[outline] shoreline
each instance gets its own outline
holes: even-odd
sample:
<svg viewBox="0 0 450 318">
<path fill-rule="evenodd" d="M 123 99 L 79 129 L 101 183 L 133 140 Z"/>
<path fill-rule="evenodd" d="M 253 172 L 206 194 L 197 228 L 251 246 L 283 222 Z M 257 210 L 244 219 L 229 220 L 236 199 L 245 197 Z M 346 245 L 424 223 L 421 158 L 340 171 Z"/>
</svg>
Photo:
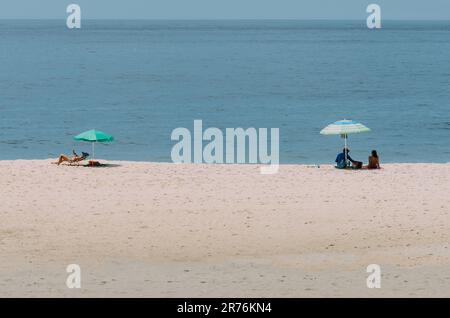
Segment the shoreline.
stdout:
<svg viewBox="0 0 450 318">
<path fill-rule="evenodd" d="M 137 160 L 105 159 L 99 158 L 95 158 L 95 160 L 111 164 L 156 164 L 179 165 L 190 165 L 213 166 L 267 166 L 267 164 L 255 163 L 193 163 L 195 162 L 187 163 L 176 163 L 169 161 L 155 161 Z M 386 165 L 388 166 L 393 165 L 446 165 L 450 164 L 450 161 L 446 162 L 403 162 L 397 161 L 399 162 L 381 162 L 382 167 Z M 23 159 L 19 158 L 17 159 L 0 159 L 0 163 L 2 162 L 6 163 L 23 162 L 55 162 L 58 158 L 47 158 L 27 159 Z M 332 161 L 325 163 L 279 163 L 278 166 L 297 166 L 301 167 L 318 165 L 323 166 L 329 166 L 333 167 L 334 163 Z M 87 158 L 85 162 L 90 161 Z"/>
<path fill-rule="evenodd" d="M 111 169 L 76 169 L 49 164 L 55 159 L 0 161 L 0 190 L 3 196 L 0 212 L 0 295 L 6 297 L 18 296 L 45 297 L 55 296 L 142 297 L 341 297 L 346 296 L 365 297 L 439 297 L 450 296 L 450 164 L 385 164 L 383 170 L 370 170 L 363 172 L 338 170 L 329 165 L 316 169 L 301 165 L 281 165 L 278 174 L 260 175 L 259 165 L 219 164 L 186 164 L 110 161 Z M 79 264 L 82 271 L 82 288 L 78 290 L 68 289 L 65 285 L 67 264 Z M 382 271 L 382 289 L 366 288 L 366 267 L 370 264 L 380 264 Z"/>
</svg>

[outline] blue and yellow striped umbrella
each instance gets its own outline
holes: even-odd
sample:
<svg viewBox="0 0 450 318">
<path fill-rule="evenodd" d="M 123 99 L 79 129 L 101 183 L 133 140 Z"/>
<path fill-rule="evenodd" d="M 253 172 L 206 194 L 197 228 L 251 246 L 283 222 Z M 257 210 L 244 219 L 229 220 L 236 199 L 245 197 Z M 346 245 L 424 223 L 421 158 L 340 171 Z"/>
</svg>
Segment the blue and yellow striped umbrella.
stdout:
<svg viewBox="0 0 450 318">
<path fill-rule="evenodd" d="M 372 131 L 368 127 L 358 122 L 352 120 L 348 120 L 344 119 L 344 120 L 337 121 L 327 126 L 319 132 L 320 134 L 327 135 L 340 135 L 344 140 L 344 147 L 347 148 L 347 143 L 348 135 L 351 134 L 362 133 Z"/>
<path fill-rule="evenodd" d="M 371 131 L 369 128 L 358 122 L 351 120 L 340 120 L 327 126 L 323 129 L 321 130 L 320 134 L 327 135 L 345 135 L 357 133 L 362 133 Z"/>
</svg>

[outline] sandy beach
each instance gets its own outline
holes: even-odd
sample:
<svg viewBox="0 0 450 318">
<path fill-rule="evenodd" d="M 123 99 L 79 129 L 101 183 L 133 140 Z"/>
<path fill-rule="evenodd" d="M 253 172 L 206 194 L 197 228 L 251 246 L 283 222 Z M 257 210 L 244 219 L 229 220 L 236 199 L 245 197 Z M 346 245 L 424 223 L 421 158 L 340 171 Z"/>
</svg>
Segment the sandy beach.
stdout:
<svg viewBox="0 0 450 318">
<path fill-rule="evenodd" d="M 89 296 L 106 297 L 327 297 L 345 296 L 366 297 L 450 297 L 450 164 L 385 164 L 380 171 L 341 171 L 327 165 L 316 168 L 299 165 L 281 165 L 277 175 L 261 175 L 258 165 L 207 165 L 130 162 L 110 162 L 107 167 L 94 168 L 52 165 L 50 160 L 0 161 L 0 297 L 48 297 L 52 296 L 73 297 Z M 369 289 L 366 285 L 366 267 L 370 264 L 381 265 L 382 276 L 381 289 Z M 82 276 L 80 289 L 66 288 L 67 264 L 80 264 Z"/>
</svg>

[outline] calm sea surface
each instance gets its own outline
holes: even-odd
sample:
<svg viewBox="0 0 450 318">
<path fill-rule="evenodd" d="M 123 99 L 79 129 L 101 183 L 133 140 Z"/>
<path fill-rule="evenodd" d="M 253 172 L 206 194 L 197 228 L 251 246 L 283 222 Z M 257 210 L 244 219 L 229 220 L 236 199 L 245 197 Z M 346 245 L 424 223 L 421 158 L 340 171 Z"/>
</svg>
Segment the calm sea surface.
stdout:
<svg viewBox="0 0 450 318">
<path fill-rule="evenodd" d="M 377 149 L 383 162 L 450 162 L 450 22 L 384 22 L 382 30 L 367 30 L 364 21 L 331 22 L 317 21 L 83 21 L 82 30 L 67 30 L 64 21 L 28 21 L 0 20 L 0 159 L 47 158 L 75 149 L 90 151 L 89 145 L 72 141 L 72 135 L 93 128 L 113 134 L 117 141 L 108 145 L 98 145 L 96 153 L 101 158 L 131 160 L 170 161 L 170 152 L 174 143 L 170 139 L 171 131 L 178 126 L 193 129 L 193 119 L 202 119 L 204 127 L 280 127 L 280 162 L 285 163 L 324 163 L 332 161 L 343 143 L 338 136 L 321 136 L 319 130 L 333 121 L 346 118 L 360 121 L 372 129 L 371 133 L 349 137 L 354 159 L 366 159 L 370 150 Z"/>
</svg>

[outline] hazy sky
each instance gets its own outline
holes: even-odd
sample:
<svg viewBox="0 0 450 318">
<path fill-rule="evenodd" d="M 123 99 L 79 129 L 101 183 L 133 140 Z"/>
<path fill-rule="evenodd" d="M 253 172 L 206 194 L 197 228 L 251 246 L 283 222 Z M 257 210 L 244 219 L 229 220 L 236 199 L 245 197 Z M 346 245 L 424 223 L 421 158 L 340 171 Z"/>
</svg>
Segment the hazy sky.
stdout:
<svg viewBox="0 0 450 318">
<path fill-rule="evenodd" d="M 0 18 L 63 18 L 67 16 L 65 10 L 68 4 L 73 3 L 80 4 L 82 11 L 82 18 L 91 19 L 97 18 L 106 19 L 115 19 L 119 18 L 128 19 L 240 19 L 244 18 L 259 19 L 270 18 L 285 19 L 365 19 L 368 15 L 365 11 L 368 4 L 375 3 L 381 6 L 383 19 L 433 19 L 450 20 L 450 0 L 294 0 L 67 0 L 0 0 Z"/>
</svg>

